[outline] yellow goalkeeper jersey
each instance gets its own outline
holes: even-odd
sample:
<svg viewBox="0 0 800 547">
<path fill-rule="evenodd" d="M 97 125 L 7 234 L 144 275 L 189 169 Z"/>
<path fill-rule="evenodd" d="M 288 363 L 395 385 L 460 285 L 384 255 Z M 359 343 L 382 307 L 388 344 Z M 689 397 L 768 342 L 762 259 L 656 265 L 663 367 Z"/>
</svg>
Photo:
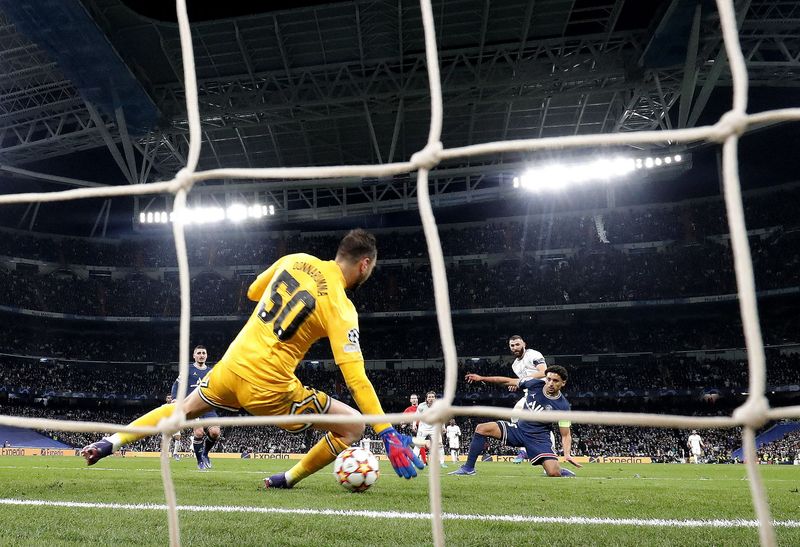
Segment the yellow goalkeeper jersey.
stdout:
<svg viewBox="0 0 800 547">
<path fill-rule="evenodd" d="M 366 376 L 359 338 L 358 316 L 355 307 L 346 294 L 344 275 L 335 261 L 323 261 L 309 254 L 299 253 L 282 257 L 260 274 L 248 289 L 248 298 L 258 303 L 246 324 L 231 344 L 220 362 L 230 371 L 252 384 L 273 391 L 293 391 L 299 382 L 295 374 L 296 367 L 314 342 L 324 337 L 328 337 L 336 363 L 340 368 L 358 406 L 366 414 L 383 414 L 382 409 L 371 383 Z M 375 424 L 375 430 L 380 432 L 391 424 Z"/>
</svg>

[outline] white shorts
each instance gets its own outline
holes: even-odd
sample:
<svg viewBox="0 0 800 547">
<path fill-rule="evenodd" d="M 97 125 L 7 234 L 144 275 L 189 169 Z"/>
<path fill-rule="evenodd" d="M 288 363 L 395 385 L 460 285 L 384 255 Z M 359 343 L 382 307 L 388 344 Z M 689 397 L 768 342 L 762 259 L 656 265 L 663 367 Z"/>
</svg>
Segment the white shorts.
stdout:
<svg viewBox="0 0 800 547">
<path fill-rule="evenodd" d="M 417 438 L 425 439 L 432 436 L 434 432 L 434 426 L 426 424 L 419 424 L 416 435 Z"/>
<path fill-rule="evenodd" d="M 698 457 L 702 455 L 702 450 L 700 449 L 694 450 L 696 449 L 692 449 L 692 455 L 694 456 L 698 456 Z"/>
</svg>

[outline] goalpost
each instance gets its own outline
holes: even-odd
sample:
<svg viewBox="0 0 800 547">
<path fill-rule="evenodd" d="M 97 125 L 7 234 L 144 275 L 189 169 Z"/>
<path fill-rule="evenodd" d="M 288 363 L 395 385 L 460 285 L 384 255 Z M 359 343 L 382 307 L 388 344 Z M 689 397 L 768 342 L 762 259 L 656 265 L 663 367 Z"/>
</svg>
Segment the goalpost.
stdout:
<svg viewBox="0 0 800 547">
<path fill-rule="evenodd" d="M 445 371 L 444 394 L 439 404 L 428 412 L 430 421 L 437 423 L 431 449 L 436 453 L 440 444 L 442 425 L 450 416 L 485 416 L 508 419 L 513 417 L 548 422 L 563 420 L 590 424 L 704 428 L 730 428 L 743 425 L 743 444 L 751 493 L 759 524 L 760 543 L 765 546 L 776 546 L 776 539 L 755 452 L 755 431 L 769 420 L 800 416 L 800 406 L 771 409 L 765 395 L 765 357 L 758 317 L 750 250 L 746 232 L 738 172 L 738 138 L 752 126 L 800 119 L 800 108 L 781 109 L 750 115 L 746 113 L 748 94 L 747 70 L 738 37 L 733 0 L 717 0 L 724 43 L 733 79 L 733 106 L 714 125 L 678 130 L 586 135 L 493 142 L 443 150 L 441 138 L 443 109 L 433 14 L 430 0 L 420 0 L 431 101 L 431 118 L 427 144 L 408 161 L 377 165 L 253 169 L 237 168 L 196 171 L 201 143 L 201 133 L 193 52 L 185 0 L 177 0 L 177 7 L 190 135 L 187 163 L 172 180 L 140 185 L 77 189 L 46 193 L 26 193 L 0 196 L 0 204 L 61 201 L 98 197 L 174 193 L 174 210 L 179 217 L 186 208 L 186 197 L 196 182 L 214 178 L 304 179 L 324 177 L 381 177 L 417 171 L 418 205 L 431 263 L 436 310 L 444 354 Z M 665 142 L 690 143 L 704 140 L 723 143 L 723 182 L 742 320 L 748 354 L 749 392 L 747 400 L 730 417 L 706 417 L 578 411 L 540 413 L 534 418 L 522 412 L 499 407 L 453 407 L 457 380 L 457 366 L 444 261 L 428 190 L 428 172 L 443 160 L 506 152 Z M 121 427 L 115 424 L 73 422 L 0 416 L 0 425 L 88 432 L 114 432 L 123 430 L 162 435 L 161 473 L 167 499 L 170 543 L 175 546 L 181 544 L 175 496 L 169 464 L 169 445 L 172 433 L 190 425 L 180 410 L 156 427 Z M 183 224 L 175 221 L 173 228 L 178 263 L 181 304 L 179 346 L 180 379 L 177 401 L 179 407 L 186 395 L 189 357 L 189 273 Z M 444 545 L 439 466 L 429 466 L 431 520 L 434 545 Z M 206 425 L 275 425 L 296 422 L 293 416 L 211 418 L 201 422 Z M 404 414 L 395 413 L 384 416 L 363 416 L 366 423 L 402 422 Z M 309 423 L 342 423 L 350 419 L 346 416 L 308 415 Z"/>
</svg>

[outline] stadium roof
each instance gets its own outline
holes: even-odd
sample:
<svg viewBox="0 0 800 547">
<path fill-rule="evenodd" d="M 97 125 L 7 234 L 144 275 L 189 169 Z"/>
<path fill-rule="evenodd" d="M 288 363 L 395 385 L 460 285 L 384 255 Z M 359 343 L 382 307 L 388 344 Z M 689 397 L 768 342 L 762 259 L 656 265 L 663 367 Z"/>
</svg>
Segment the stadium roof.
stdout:
<svg viewBox="0 0 800 547">
<path fill-rule="evenodd" d="M 713 120 L 730 105 L 730 79 L 713 2 L 689 0 L 632 1 L 610 0 L 446 0 L 434 4 L 445 107 L 442 140 L 446 148 L 507 139 L 689 127 Z M 269 3 L 275 11 L 257 12 L 262 3 L 242 2 L 225 7 L 194 7 L 192 25 L 203 134 L 200 168 L 290 166 L 378 163 L 406 160 L 426 143 L 429 119 L 429 97 L 419 5 L 415 0 Z M 113 169 L 98 169 L 102 162 L 68 170 L 82 174 L 57 182 L 61 187 L 91 180 L 101 184 L 131 184 L 171 178 L 185 163 L 188 141 L 179 41 L 173 8 L 137 0 L 0 0 L 0 168 L 13 177 L 42 178 L 27 173 L 82 160 L 81 151 L 101 150 Z M 757 0 L 737 3 L 751 87 L 784 89 L 798 86 L 800 7 L 795 1 Z M 305 185 L 271 184 L 268 199 L 286 207 L 338 207 L 343 201 L 379 210 L 414 207 L 413 181 L 400 177 L 386 181 L 345 181 L 319 181 Z M 498 178 L 518 168 L 523 156 L 508 154 L 443 165 L 434 172 L 434 197 L 449 204 L 498 198 Z M 253 193 L 256 186 L 211 180 L 206 191 Z"/>
</svg>

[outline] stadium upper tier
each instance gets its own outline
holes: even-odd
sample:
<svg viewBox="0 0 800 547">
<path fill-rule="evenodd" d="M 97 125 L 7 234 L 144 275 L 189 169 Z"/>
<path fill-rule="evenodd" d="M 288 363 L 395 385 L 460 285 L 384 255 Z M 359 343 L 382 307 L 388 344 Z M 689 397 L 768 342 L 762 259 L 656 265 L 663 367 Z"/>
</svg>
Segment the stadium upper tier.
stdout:
<svg viewBox="0 0 800 547">
<path fill-rule="evenodd" d="M 604 245 L 551 255 L 516 254 L 490 259 L 470 259 L 449 262 L 447 269 L 451 306 L 455 310 L 472 310 L 640 301 L 708 296 L 730 295 L 736 292 L 731 254 L 726 241 L 706 240 L 702 243 L 662 245 L 630 250 Z M 134 270 L 127 271 L 123 277 L 79 277 L 76 273 L 59 269 L 47 275 L 38 272 L 12 271 L 0 267 L 0 304 L 9 308 L 96 317 L 176 317 L 179 312 L 178 279 L 162 276 L 155 278 Z M 434 309 L 432 284 L 429 266 L 424 263 L 384 263 L 378 267 L 372 279 L 352 296 L 357 308 L 361 314 L 409 311 L 430 312 Z M 780 230 L 750 238 L 758 291 L 796 292 L 800 286 L 800 231 L 789 233 Z M 253 305 L 246 297 L 247 288 L 261 268 L 226 278 L 218 272 L 205 269 L 193 277 L 191 285 L 192 314 L 196 316 L 243 316 L 252 313 Z"/>
<path fill-rule="evenodd" d="M 726 235 L 728 231 L 724 205 L 720 199 L 704 199 L 674 203 L 590 211 L 562 212 L 492 220 L 478 223 L 442 224 L 439 228 L 445 256 L 510 254 L 558 249 L 594 248 L 608 243 L 619 245 L 675 241 L 681 243 L 697 242 L 709 237 Z M 175 251 L 171 233 L 162 228 L 161 237 L 118 240 L 63 237 L 25 232 L 4 231 L 0 240 L 0 255 L 51 262 L 66 266 L 76 265 L 145 268 L 176 267 Z M 187 231 L 189 263 L 194 267 L 265 266 L 286 253 L 307 252 L 324 258 L 332 256 L 341 234 L 329 232 L 225 232 L 216 227 L 195 227 Z M 745 205 L 749 230 L 781 226 L 785 229 L 796 228 L 799 223 L 796 211 L 800 209 L 800 195 L 792 185 L 746 194 Z M 427 259 L 427 247 L 420 226 L 376 230 L 380 259 Z"/>
</svg>

